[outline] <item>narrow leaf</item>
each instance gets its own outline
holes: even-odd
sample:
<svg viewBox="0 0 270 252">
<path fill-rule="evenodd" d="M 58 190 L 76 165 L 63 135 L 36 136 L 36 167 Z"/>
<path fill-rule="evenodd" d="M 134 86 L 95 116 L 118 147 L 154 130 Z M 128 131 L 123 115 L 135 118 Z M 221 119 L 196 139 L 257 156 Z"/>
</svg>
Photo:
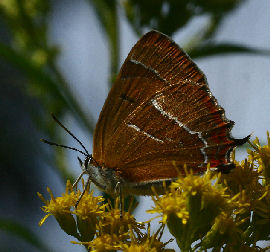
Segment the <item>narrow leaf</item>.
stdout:
<svg viewBox="0 0 270 252">
<path fill-rule="evenodd" d="M 219 44 L 210 44 L 204 45 L 194 48 L 189 51 L 189 54 L 191 58 L 196 58 L 212 56 L 221 55 L 241 53 L 242 54 L 254 54 L 262 56 L 270 56 L 270 50 L 265 50 L 257 48 L 230 43 L 221 43 Z"/>
<path fill-rule="evenodd" d="M 45 244 L 43 244 L 39 237 L 32 231 L 29 229 L 24 225 L 22 225 L 14 221 L 1 218 L 0 219 L 0 228 L 1 230 L 11 234 L 20 238 L 33 246 L 41 251 L 47 252 L 52 250 L 48 248 L 47 247 Z"/>
</svg>

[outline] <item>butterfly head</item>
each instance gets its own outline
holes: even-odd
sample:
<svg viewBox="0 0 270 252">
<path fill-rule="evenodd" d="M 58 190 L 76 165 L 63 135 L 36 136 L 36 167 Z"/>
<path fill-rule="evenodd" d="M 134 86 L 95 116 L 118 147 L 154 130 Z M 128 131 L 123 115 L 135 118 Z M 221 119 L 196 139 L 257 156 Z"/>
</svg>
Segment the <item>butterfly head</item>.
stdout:
<svg viewBox="0 0 270 252">
<path fill-rule="evenodd" d="M 91 154 L 87 155 L 83 161 L 78 157 L 78 158 L 82 171 L 83 174 L 87 174 L 89 176 L 89 180 L 92 182 L 103 191 L 111 195 L 114 195 L 118 192 L 115 192 L 115 188 L 117 188 L 117 184 L 119 183 L 119 177 L 118 177 L 113 169 L 106 168 L 101 165 L 95 160 Z"/>
<path fill-rule="evenodd" d="M 92 155 L 86 155 L 84 159 L 84 161 L 83 161 L 78 157 L 77 157 L 79 161 L 80 165 L 80 166 L 82 170 L 83 171 L 87 172 L 87 169 L 90 164 L 92 160 Z"/>
</svg>

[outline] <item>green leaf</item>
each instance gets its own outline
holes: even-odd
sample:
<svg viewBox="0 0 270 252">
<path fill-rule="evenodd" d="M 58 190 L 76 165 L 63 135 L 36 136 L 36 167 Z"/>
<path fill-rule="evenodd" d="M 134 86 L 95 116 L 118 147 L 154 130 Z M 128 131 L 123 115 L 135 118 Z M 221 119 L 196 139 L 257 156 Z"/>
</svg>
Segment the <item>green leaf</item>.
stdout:
<svg viewBox="0 0 270 252">
<path fill-rule="evenodd" d="M 264 56 L 270 56 L 270 50 L 265 50 L 257 48 L 230 43 L 224 43 L 216 44 L 212 43 L 214 44 L 210 44 L 199 46 L 190 50 L 188 53 L 189 54 L 191 58 L 196 58 L 212 56 L 220 55 L 241 53 L 242 54 L 254 54 Z"/>
<path fill-rule="evenodd" d="M 47 248 L 48 247 L 44 244 L 42 242 L 36 234 L 25 226 L 15 222 L 15 221 L 0 218 L 0 228 L 1 230 L 11 234 L 20 238 L 33 246 L 41 251 L 52 251 L 51 249 Z"/>
<path fill-rule="evenodd" d="M 117 7 L 117 3 L 118 4 L 116 0 L 92 0 L 88 2 L 90 2 L 94 8 L 95 11 L 97 15 L 98 19 L 108 38 L 110 55 L 110 75 L 111 73 L 110 81 L 113 82 L 119 70 L 119 25 Z"/>
<path fill-rule="evenodd" d="M 1 43 L 0 44 L 0 58 L 1 58 L 10 63 L 23 72 L 29 78 L 34 81 L 39 89 L 43 91 L 41 92 L 52 96 L 54 101 L 57 101 L 57 103 L 68 109 L 76 116 L 78 120 L 85 128 L 91 132 L 95 131 L 94 130 L 94 121 L 89 113 L 87 119 L 83 111 L 70 90 L 66 82 L 57 68 L 54 63 L 49 63 L 48 68 L 52 72 L 46 71 L 47 69 L 41 67 L 33 63 L 30 59 L 23 55 L 17 52 L 11 48 Z"/>
<path fill-rule="evenodd" d="M 39 83 L 41 88 L 43 86 L 48 93 L 56 95 L 55 96 L 55 98 L 60 99 L 63 103 L 64 101 L 61 94 L 60 95 L 60 91 L 57 87 L 57 85 L 53 79 L 47 74 L 44 71 L 41 67 L 35 64 L 30 60 L 24 56 L 20 54 L 11 48 L 1 43 L 0 44 L 0 58 L 1 58 L 15 66 L 16 68 L 20 70 L 25 74 L 31 79 L 34 80 Z"/>
<path fill-rule="evenodd" d="M 147 0 L 149 1 L 141 0 L 126 0 L 121 2 L 124 8 L 128 20 L 132 28 L 139 34 L 141 34 L 144 28 L 150 29 L 155 29 L 164 33 L 170 36 L 178 30 L 183 28 L 193 19 L 199 16 L 206 16 L 220 21 L 231 11 L 237 8 L 241 2 L 246 0 L 223 0 L 219 1 L 207 0 L 167 0 Z"/>
<path fill-rule="evenodd" d="M 169 214 L 168 216 L 167 225 L 170 232 L 176 239 L 178 246 L 181 250 L 182 251 L 186 251 L 190 249 L 191 247 L 191 241 L 189 244 L 189 236 L 187 235 L 188 227 L 188 223 L 187 225 L 182 223 L 182 219 L 178 218 L 175 214 Z M 184 246 L 188 245 L 187 246 L 187 247 Z M 184 240 L 183 238 L 184 236 Z"/>
</svg>

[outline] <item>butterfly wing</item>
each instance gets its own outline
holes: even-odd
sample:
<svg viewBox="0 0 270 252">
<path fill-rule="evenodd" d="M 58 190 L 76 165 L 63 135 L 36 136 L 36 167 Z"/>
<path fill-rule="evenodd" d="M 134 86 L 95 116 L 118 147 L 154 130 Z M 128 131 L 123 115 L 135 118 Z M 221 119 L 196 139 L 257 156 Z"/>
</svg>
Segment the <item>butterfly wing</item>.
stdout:
<svg viewBox="0 0 270 252">
<path fill-rule="evenodd" d="M 93 156 L 98 160 L 105 160 L 105 142 L 108 143 L 114 132 L 127 116 L 133 112 L 142 103 L 153 95 L 170 85 L 168 82 L 164 82 L 165 78 L 160 76 L 166 74 L 168 80 L 173 76 L 177 76 L 173 73 L 171 68 L 182 65 L 183 70 L 188 64 L 191 72 L 181 71 L 178 75 L 179 80 L 190 78 L 195 82 L 203 82 L 204 76 L 188 58 L 185 53 L 179 50 L 178 46 L 166 36 L 156 31 L 151 31 L 142 37 L 131 50 L 122 67 L 118 76 L 109 93 L 99 117 L 94 134 Z M 147 64 L 150 56 L 152 60 L 151 64 Z M 160 62 L 163 58 L 164 62 Z"/>
<path fill-rule="evenodd" d="M 204 170 L 207 162 L 216 167 L 230 162 L 229 154 L 233 147 L 242 141 L 231 138 L 229 133 L 233 123 L 225 118 L 224 111 L 217 103 L 209 90 L 205 76 L 184 52 L 172 41 L 166 35 L 153 31 L 143 36 L 132 49 L 124 63 L 104 105 L 97 124 L 94 136 L 94 148 L 93 155 L 97 162 L 108 168 L 115 169 L 119 175 L 134 182 L 139 182 L 151 179 L 159 179 L 177 177 L 177 169 L 182 170 L 185 163 L 196 171 Z"/>
</svg>

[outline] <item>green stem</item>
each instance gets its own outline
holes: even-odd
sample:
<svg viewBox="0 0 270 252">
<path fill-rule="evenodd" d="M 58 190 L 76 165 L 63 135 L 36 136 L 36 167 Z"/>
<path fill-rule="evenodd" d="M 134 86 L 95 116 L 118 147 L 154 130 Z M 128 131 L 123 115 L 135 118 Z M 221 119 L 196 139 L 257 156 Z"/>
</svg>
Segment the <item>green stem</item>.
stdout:
<svg viewBox="0 0 270 252">
<path fill-rule="evenodd" d="M 85 115 L 81 107 L 77 101 L 72 94 L 72 92 L 69 87 L 66 81 L 62 75 L 59 71 L 54 62 L 49 62 L 49 67 L 54 74 L 57 82 L 61 88 L 59 91 L 62 95 L 66 103 L 70 108 L 72 113 L 76 116 L 78 120 L 86 129 L 92 133 L 94 132 L 94 124 L 95 126 L 94 120 L 90 113 L 89 113 L 87 117 Z"/>
<path fill-rule="evenodd" d="M 118 8 L 118 1 L 116 0 L 91 0 L 90 3 L 93 7 L 97 15 L 98 20 L 100 23 L 102 28 L 105 32 L 106 35 L 108 39 L 110 54 L 110 74 L 109 81 L 110 85 L 114 81 L 119 69 L 119 33 Z"/>
<path fill-rule="evenodd" d="M 119 69 L 119 52 L 120 42 L 119 35 L 120 37 L 118 26 L 118 19 L 116 14 L 114 21 L 113 30 L 113 31 L 108 34 L 110 46 L 110 75 L 109 79 L 110 83 L 113 83 L 118 73 Z"/>
</svg>

